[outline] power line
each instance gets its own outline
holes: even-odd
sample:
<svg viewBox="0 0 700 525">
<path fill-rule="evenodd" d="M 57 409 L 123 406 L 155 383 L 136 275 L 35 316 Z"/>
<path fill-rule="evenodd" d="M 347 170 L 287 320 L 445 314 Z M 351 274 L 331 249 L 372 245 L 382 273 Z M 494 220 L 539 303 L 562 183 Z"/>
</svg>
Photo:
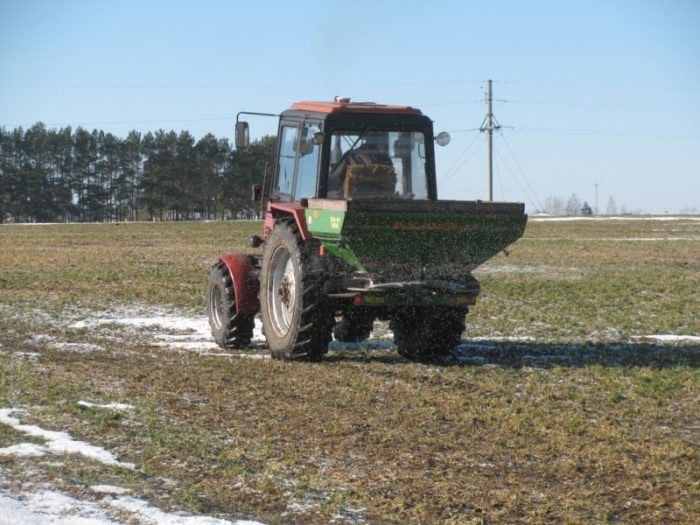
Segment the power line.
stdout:
<svg viewBox="0 0 700 525">
<path fill-rule="evenodd" d="M 542 210 L 543 207 L 530 183 L 529 179 L 526 175 L 522 167 L 505 137 L 504 133 L 500 133 L 501 138 L 506 146 L 522 175 L 522 176 L 530 191 L 532 196 L 536 202 L 538 209 Z"/>
<path fill-rule="evenodd" d="M 576 102 L 558 102 L 548 101 L 528 100 L 508 99 L 508 103 L 521 104 L 546 105 L 557 106 L 582 107 L 589 108 L 614 109 L 654 110 L 663 111 L 700 111 L 700 108 L 696 107 L 680 107 L 658 106 L 635 105 L 613 104 L 582 103 Z"/>
<path fill-rule="evenodd" d="M 157 90 L 190 89 L 197 90 L 224 89 L 228 90 L 239 89 L 269 89 L 310 88 L 329 88 L 378 87 L 419 86 L 436 86 L 482 84 L 481 80 L 447 81 L 405 82 L 348 83 L 344 82 L 333 83 L 287 84 L 276 83 L 266 84 L 194 85 L 170 84 L 145 84 L 141 85 L 135 84 L 127 85 L 89 84 L 36 84 L 10 83 L 0 84 L 0 89 L 66 89 L 73 90 L 80 89 L 113 90 Z"/>
<path fill-rule="evenodd" d="M 468 156 L 467 153 L 472 146 L 480 137 L 479 135 L 475 135 L 473 139 L 460 154 L 449 169 L 445 173 L 438 182 L 439 186 L 445 182 L 453 175 L 469 160 L 478 152 L 485 142 L 485 138 Z"/>
<path fill-rule="evenodd" d="M 482 130 L 479 128 L 471 128 L 467 129 L 452 129 L 448 130 L 450 134 L 451 133 L 455 133 L 470 132 L 479 132 Z"/>
<path fill-rule="evenodd" d="M 667 132 L 652 130 L 614 130 L 592 129 L 558 128 L 521 127 L 507 127 L 515 131 L 523 131 L 547 134 L 574 135 L 629 136 L 644 136 L 652 138 L 693 138 L 700 137 L 700 131 L 692 131 L 687 133 Z M 60 127 L 73 126 L 118 125 L 175 123 L 221 121 L 235 121 L 235 116 L 194 118 L 180 119 L 159 119 L 116 121 L 80 121 L 47 123 L 43 125 Z M 482 128 L 469 128 L 467 129 L 457 129 L 449 130 L 450 133 L 473 132 L 482 130 Z M 9 128 L 23 127 L 28 124 L 16 123 L 12 124 L 8 123 L 0 124 L 0 125 Z"/>
<path fill-rule="evenodd" d="M 443 79 L 439 80 L 417 82 L 365 82 L 349 83 L 345 82 L 325 83 L 293 83 L 289 84 L 277 83 L 244 84 L 148 84 L 39 84 L 28 82 L 7 82 L 0 84 L 0 89 L 25 89 L 29 88 L 44 89 L 185 89 L 229 89 L 252 88 L 295 88 L 300 87 L 309 88 L 393 86 L 429 86 L 466 85 L 483 84 L 485 80 L 470 79 L 462 80 L 453 80 Z M 519 85 L 586 88 L 631 89 L 637 89 L 667 91 L 697 91 L 698 85 L 681 86 L 670 84 L 651 85 L 635 84 L 607 84 L 564 82 L 523 81 L 518 80 L 492 80 L 493 83 L 505 85 Z"/>
<path fill-rule="evenodd" d="M 84 126 L 107 125 L 121 125 L 144 124 L 171 123 L 197 122 L 216 121 L 235 121 L 235 116 L 230 117 L 193 118 L 189 119 L 163 119 L 128 121 L 103 121 L 81 122 L 46 123 L 42 123 L 46 126 L 59 126 L 63 127 L 70 126 Z M 15 127 L 22 127 L 22 124 L 4 124 L 3 126 L 10 128 Z"/>
<path fill-rule="evenodd" d="M 471 100 L 445 101 L 446 102 L 429 103 L 417 104 L 418 107 L 433 107 L 442 106 L 457 105 L 477 103 L 481 103 L 484 101 L 480 99 L 473 99 Z"/>
<path fill-rule="evenodd" d="M 497 156 L 495 166 L 496 164 L 497 172 L 499 175 L 498 179 L 499 185 L 501 192 L 501 199 L 502 201 L 506 201 L 505 192 L 503 185 L 503 178 L 504 178 L 501 174 L 502 170 L 500 169 L 499 156 L 498 158 Z"/>
<path fill-rule="evenodd" d="M 531 196 L 527 189 L 521 182 L 517 176 L 508 163 L 502 155 L 500 151 L 495 151 L 498 158 L 506 167 L 510 173 L 516 183 L 520 189 L 523 195 L 528 201 L 532 207 L 538 210 L 542 210 L 542 207 L 534 196 L 534 192 Z"/>
<path fill-rule="evenodd" d="M 545 128 L 525 127 L 513 127 L 514 131 L 525 131 L 549 134 L 574 135 L 590 135 L 613 136 L 645 136 L 653 138 L 668 138 L 687 137 L 689 138 L 700 137 L 700 132 L 693 131 L 688 133 L 665 132 L 654 130 L 614 130 L 592 129 Z"/>
<path fill-rule="evenodd" d="M 651 85 L 631 84 L 606 84 L 586 83 L 564 82 L 519 81 L 498 80 L 500 81 L 493 81 L 500 84 L 513 84 L 539 86 L 570 87 L 585 88 L 597 88 L 620 89 L 628 90 L 633 89 L 655 90 L 664 91 L 696 91 L 699 87 L 696 85 L 681 86 L 670 84 Z"/>
</svg>

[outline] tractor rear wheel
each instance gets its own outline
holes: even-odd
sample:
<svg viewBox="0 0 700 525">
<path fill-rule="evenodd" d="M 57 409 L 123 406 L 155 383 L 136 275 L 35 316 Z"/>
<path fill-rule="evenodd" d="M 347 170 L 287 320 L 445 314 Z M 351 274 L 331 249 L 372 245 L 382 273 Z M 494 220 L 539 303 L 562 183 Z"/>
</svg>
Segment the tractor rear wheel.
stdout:
<svg viewBox="0 0 700 525">
<path fill-rule="evenodd" d="M 272 357 L 278 359 L 300 359 L 319 360 L 327 352 L 333 321 L 333 313 L 322 290 L 323 276 L 314 263 L 314 257 L 318 257 L 314 242 L 302 242 L 292 226 L 281 222 L 275 226 L 267 241 L 262 259 L 261 272 L 260 301 L 263 328 Z"/>
<path fill-rule="evenodd" d="M 461 335 L 465 328 L 466 307 L 419 307 L 410 308 L 397 312 L 390 321 L 390 327 L 394 334 L 394 340 L 400 355 L 410 359 L 429 359 L 445 355 L 454 349 L 461 339 Z"/>
<path fill-rule="evenodd" d="M 235 291 L 232 278 L 227 268 L 223 263 L 219 262 L 212 267 L 209 274 L 206 305 L 209 322 L 214 340 L 223 348 L 240 348 L 249 344 L 253 335 L 254 316 L 238 314 L 236 304 Z"/>
</svg>

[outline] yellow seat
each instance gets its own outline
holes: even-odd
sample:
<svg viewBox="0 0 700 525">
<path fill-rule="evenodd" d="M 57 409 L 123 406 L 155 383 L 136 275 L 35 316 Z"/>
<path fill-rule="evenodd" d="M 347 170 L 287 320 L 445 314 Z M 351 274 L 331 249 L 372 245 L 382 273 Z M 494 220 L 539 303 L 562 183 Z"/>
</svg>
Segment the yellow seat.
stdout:
<svg viewBox="0 0 700 525">
<path fill-rule="evenodd" d="M 397 178 L 393 166 L 382 164 L 353 164 L 347 166 L 343 189 L 344 199 L 355 197 L 370 196 L 394 196 Z"/>
</svg>

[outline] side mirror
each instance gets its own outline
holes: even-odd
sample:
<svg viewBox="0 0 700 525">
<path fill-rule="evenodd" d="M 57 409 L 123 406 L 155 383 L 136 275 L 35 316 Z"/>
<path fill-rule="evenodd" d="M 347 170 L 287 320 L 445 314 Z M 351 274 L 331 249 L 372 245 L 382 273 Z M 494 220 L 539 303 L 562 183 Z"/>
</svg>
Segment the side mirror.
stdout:
<svg viewBox="0 0 700 525">
<path fill-rule="evenodd" d="M 325 139 L 325 134 L 322 132 L 317 132 L 313 134 L 312 139 L 312 143 L 315 145 L 322 145 Z"/>
<path fill-rule="evenodd" d="M 301 145 L 301 152 L 300 150 L 301 155 L 307 155 L 312 153 L 313 152 L 314 144 L 311 140 L 304 140 Z"/>
<path fill-rule="evenodd" d="M 236 149 L 242 150 L 248 147 L 250 139 L 249 138 L 249 126 L 247 122 L 242 121 L 236 122 L 235 129 L 235 143 Z"/>
<path fill-rule="evenodd" d="M 445 146 L 449 144 L 451 139 L 449 133 L 443 131 L 438 134 L 435 138 L 436 143 L 440 146 Z"/>
<path fill-rule="evenodd" d="M 299 152 L 300 156 L 304 156 L 309 154 L 313 151 L 314 145 L 311 140 L 306 140 L 302 138 L 299 143 L 295 142 L 293 146 L 294 153 Z"/>
</svg>

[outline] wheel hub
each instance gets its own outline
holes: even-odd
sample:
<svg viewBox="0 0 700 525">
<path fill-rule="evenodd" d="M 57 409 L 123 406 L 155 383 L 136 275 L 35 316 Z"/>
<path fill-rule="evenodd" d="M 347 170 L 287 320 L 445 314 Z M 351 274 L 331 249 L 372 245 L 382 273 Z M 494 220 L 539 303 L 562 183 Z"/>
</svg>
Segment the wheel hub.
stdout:
<svg viewBox="0 0 700 525">
<path fill-rule="evenodd" d="M 271 263 L 272 269 L 270 286 L 268 294 L 268 300 L 271 324 L 278 336 L 283 337 L 289 332 L 294 315 L 296 300 L 296 290 L 297 282 L 293 262 L 288 251 L 281 247 L 273 254 Z"/>
<path fill-rule="evenodd" d="M 282 282 L 280 287 L 277 292 L 280 297 L 280 300 L 285 307 L 289 310 L 291 294 L 290 287 L 290 282 L 287 276 L 285 276 Z"/>
</svg>

